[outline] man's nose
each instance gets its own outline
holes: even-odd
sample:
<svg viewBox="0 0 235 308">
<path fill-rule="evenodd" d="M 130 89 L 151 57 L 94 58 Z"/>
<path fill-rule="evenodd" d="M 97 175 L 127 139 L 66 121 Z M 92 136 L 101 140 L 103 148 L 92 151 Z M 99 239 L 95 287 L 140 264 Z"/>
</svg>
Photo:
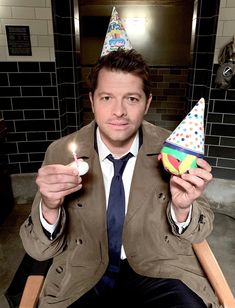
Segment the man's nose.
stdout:
<svg viewBox="0 0 235 308">
<path fill-rule="evenodd" d="M 114 104 L 113 108 L 113 112 L 116 116 L 120 117 L 126 114 L 126 109 L 125 104 L 123 100 L 116 100 L 116 102 Z"/>
</svg>

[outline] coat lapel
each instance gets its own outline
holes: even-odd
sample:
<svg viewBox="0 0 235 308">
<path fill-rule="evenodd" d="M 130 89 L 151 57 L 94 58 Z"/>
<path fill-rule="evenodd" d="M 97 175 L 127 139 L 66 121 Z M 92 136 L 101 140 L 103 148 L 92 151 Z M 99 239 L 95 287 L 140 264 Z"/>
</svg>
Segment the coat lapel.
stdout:
<svg viewBox="0 0 235 308">
<path fill-rule="evenodd" d="M 143 130 L 143 143 L 139 151 L 136 162 L 135 168 L 131 185 L 131 190 L 129 198 L 128 211 L 126 217 L 125 223 L 127 224 L 144 204 L 148 194 L 159 185 L 162 183 L 162 173 L 161 163 L 158 161 L 157 156 L 159 154 L 162 147 L 162 140 L 164 141 L 168 134 L 168 132 L 164 131 L 164 134 L 157 130 L 155 126 L 149 125 L 145 121 L 142 128 Z M 145 184 L 148 183 L 148 185 Z"/>
</svg>

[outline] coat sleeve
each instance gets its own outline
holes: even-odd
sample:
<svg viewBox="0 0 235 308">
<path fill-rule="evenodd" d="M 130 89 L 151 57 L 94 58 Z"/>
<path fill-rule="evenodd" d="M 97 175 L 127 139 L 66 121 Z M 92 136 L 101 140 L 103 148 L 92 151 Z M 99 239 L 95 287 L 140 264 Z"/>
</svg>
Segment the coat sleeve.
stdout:
<svg viewBox="0 0 235 308">
<path fill-rule="evenodd" d="M 191 219 L 190 223 L 184 231 L 180 234 L 177 232 L 177 228 L 171 216 L 170 207 L 171 206 L 168 206 L 167 213 L 168 220 L 171 226 L 172 232 L 176 235 L 189 241 L 192 243 L 196 242 L 200 242 L 204 240 L 211 233 L 213 229 L 214 214 L 208 202 L 204 196 L 202 196 L 199 198 L 193 203 L 192 208 Z"/>
<path fill-rule="evenodd" d="M 20 235 L 24 248 L 29 255 L 35 259 L 40 261 L 48 259 L 53 257 L 61 253 L 65 245 L 66 237 L 64 232 L 65 228 L 66 215 L 63 206 L 61 211 L 60 228 L 54 239 L 52 240 L 49 239 L 44 232 L 41 224 L 39 212 L 39 206 L 41 199 L 40 192 L 37 192 L 32 207 L 30 215 L 22 225 L 20 229 Z M 57 154 L 63 151 L 58 151 L 58 141 L 54 141 L 48 148 L 45 154 L 43 165 L 46 165 L 54 163 L 67 163 L 58 160 L 59 155 Z"/>
<path fill-rule="evenodd" d="M 33 203 L 31 212 L 29 216 L 26 220 L 22 225 L 20 229 L 20 235 L 25 251 L 32 257 L 37 260 L 42 261 L 53 257 L 61 253 L 65 245 L 65 240 L 66 242 L 64 231 L 65 227 L 65 223 L 66 217 L 64 209 L 61 210 L 60 228 L 55 238 L 52 240 L 49 239 L 44 232 L 40 220 L 39 215 L 40 193 L 37 193 Z"/>
</svg>

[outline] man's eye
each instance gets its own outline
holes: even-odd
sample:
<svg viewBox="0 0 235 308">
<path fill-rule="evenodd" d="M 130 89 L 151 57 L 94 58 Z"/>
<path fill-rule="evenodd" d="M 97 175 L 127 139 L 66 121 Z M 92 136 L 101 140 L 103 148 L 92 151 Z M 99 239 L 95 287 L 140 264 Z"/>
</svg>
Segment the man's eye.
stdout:
<svg viewBox="0 0 235 308">
<path fill-rule="evenodd" d="M 105 96 L 101 98 L 103 99 L 101 100 L 106 101 L 108 101 L 112 98 L 109 96 Z"/>
<path fill-rule="evenodd" d="M 131 103 L 137 103 L 139 100 L 135 97 L 128 97 L 128 101 Z"/>
</svg>

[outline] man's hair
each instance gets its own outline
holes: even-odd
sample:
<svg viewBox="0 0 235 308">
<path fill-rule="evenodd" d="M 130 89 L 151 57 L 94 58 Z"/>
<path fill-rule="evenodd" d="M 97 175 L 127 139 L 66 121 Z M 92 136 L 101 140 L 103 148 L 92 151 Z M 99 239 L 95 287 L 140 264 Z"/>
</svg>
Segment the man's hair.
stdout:
<svg viewBox="0 0 235 308">
<path fill-rule="evenodd" d="M 109 52 L 107 55 L 103 56 L 99 59 L 97 63 L 92 69 L 88 77 L 90 91 L 93 95 L 97 87 L 97 83 L 98 77 L 100 70 L 104 68 L 111 71 L 120 71 L 133 74 L 134 75 L 141 78 L 143 82 L 143 90 L 147 98 L 149 98 L 151 91 L 150 71 L 148 66 L 141 54 L 138 53 L 133 49 L 127 51 L 123 49 L 119 48 L 118 50 Z"/>
</svg>

